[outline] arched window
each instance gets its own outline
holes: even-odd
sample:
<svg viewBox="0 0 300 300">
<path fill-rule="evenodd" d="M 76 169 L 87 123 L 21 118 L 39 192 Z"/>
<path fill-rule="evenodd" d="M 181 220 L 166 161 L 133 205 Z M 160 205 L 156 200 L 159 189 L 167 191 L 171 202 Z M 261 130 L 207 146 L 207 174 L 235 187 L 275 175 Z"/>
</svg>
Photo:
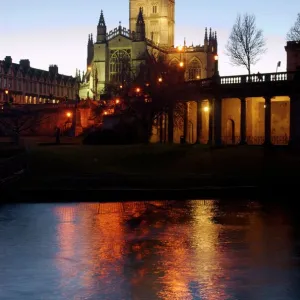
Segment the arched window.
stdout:
<svg viewBox="0 0 300 300">
<path fill-rule="evenodd" d="M 120 50 L 111 50 L 110 53 L 110 80 L 111 82 L 122 83 L 125 81 L 129 80 L 131 77 L 131 50 L 129 49 L 122 49 Z"/>
<path fill-rule="evenodd" d="M 193 80 L 200 79 L 201 77 L 201 67 L 200 63 L 197 59 L 193 59 L 188 65 L 187 72 L 187 80 Z"/>
<path fill-rule="evenodd" d="M 173 59 L 170 63 L 170 67 L 175 68 L 177 68 L 178 67 L 180 63 L 179 60 L 175 59 Z"/>
</svg>

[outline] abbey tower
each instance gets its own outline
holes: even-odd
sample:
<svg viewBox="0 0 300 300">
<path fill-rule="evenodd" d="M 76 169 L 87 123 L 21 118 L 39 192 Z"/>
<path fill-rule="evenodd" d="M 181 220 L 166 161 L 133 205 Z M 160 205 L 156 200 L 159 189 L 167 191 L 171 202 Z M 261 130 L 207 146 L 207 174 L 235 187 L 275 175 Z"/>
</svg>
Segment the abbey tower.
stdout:
<svg viewBox="0 0 300 300">
<path fill-rule="evenodd" d="M 146 30 L 146 38 L 153 41 L 157 44 L 163 46 L 174 47 L 174 39 L 175 17 L 175 0 L 129 0 L 129 18 L 130 30 L 135 31 L 136 19 L 139 12 L 140 8 L 142 8 L 145 24 Z"/>
<path fill-rule="evenodd" d="M 182 47 L 174 46 L 175 24 L 175 0 L 129 0 L 129 29 L 123 27 L 121 21 L 118 26 L 110 30 L 107 29 L 103 11 L 101 11 L 97 27 L 96 34 L 90 34 L 88 39 L 87 48 L 87 62 L 86 69 L 83 73 L 81 81 L 79 94 L 81 99 L 93 99 L 98 100 L 103 99 L 107 93 L 109 86 L 125 86 L 140 74 L 140 66 L 147 64 L 150 58 L 155 61 L 160 56 L 166 58 L 166 63 L 172 66 L 179 66 L 184 68 L 185 72 L 185 80 L 198 80 L 212 76 L 215 72 L 215 56 L 218 50 L 217 34 L 214 30 L 205 28 L 204 39 L 195 36 L 199 43 L 187 45 L 185 39 Z"/>
</svg>

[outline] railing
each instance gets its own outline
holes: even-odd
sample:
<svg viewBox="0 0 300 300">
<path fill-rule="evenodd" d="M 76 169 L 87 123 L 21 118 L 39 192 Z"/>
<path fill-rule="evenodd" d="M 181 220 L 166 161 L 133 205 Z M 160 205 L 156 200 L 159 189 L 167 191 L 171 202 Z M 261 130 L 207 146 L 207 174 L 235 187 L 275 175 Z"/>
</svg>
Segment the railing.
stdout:
<svg viewBox="0 0 300 300">
<path fill-rule="evenodd" d="M 114 30 L 108 31 L 110 32 L 106 35 L 106 39 L 109 40 L 113 39 L 115 37 L 120 34 L 121 35 L 125 37 L 127 37 L 133 39 L 134 37 L 134 32 L 132 32 L 128 29 L 124 27 L 119 26 L 119 27 L 114 28 Z"/>
<path fill-rule="evenodd" d="M 294 79 L 296 72 L 282 72 L 278 73 L 274 73 L 256 74 L 248 75 L 232 76 L 228 76 L 220 77 L 220 83 L 225 85 L 226 84 L 242 84 L 249 83 L 247 84 L 256 83 L 273 82 L 286 81 L 290 81 L 294 80 Z"/>
<path fill-rule="evenodd" d="M 194 85 L 202 87 L 211 87 L 213 83 L 217 84 L 226 85 L 252 84 L 255 83 L 278 82 L 286 82 L 295 80 L 296 72 L 281 72 L 279 73 L 268 73 L 262 74 L 244 75 L 232 76 L 214 77 L 206 78 L 206 79 L 186 81 L 186 85 L 192 86 Z"/>
</svg>

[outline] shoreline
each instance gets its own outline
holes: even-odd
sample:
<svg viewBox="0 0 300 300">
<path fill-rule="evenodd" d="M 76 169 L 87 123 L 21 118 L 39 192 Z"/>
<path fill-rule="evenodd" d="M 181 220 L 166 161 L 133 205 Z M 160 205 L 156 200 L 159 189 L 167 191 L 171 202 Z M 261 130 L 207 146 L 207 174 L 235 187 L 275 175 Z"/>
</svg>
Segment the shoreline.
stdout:
<svg viewBox="0 0 300 300">
<path fill-rule="evenodd" d="M 6 197 L 2 202 L 19 203 L 47 203 L 51 202 L 55 203 L 74 202 L 110 202 L 129 201 L 172 200 L 224 200 L 241 201 L 245 200 L 262 201 L 289 201 L 295 198 L 294 196 L 299 188 L 297 185 L 265 186 L 252 186 L 248 185 L 230 186 L 223 186 L 210 185 L 210 186 L 170 188 L 159 188 L 155 187 L 151 188 L 133 187 L 108 187 L 102 186 L 98 188 L 90 188 L 86 187 L 80 188 L 53 187 L 12 189 L 8 188 L 5 193 Z"/>
</svg>

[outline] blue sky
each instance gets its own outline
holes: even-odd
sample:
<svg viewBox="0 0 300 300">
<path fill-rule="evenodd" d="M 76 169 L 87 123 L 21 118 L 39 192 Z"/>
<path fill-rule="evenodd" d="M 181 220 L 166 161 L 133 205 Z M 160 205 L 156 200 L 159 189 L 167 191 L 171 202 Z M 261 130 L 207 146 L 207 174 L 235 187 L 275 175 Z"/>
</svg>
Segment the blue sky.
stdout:
<svg viewBox="0 0 300 300">
<path fill-rule="evenodd" d="M 58 64 L 60 73 L 74 75 L 76 68 L 83 70 L 86 66 L 86 48 L 88 33 L 95 33 L 101 9 L 103 9 L 108 30 L 114 29 L 121 20 L 123 26 L 128 27 L 129 9 L 129 0 L 102 1 L 90 0 L 10 0 L 1 2 L 0 35 L 0 60 L 8 55 L 12 57 L 14 62 L 27 58 L 31 60 L 31 66 L 44 69 L 48 69 L 49 64 Z M 227 75 L 247 73 L 244 68 L 234 67 L 229 63 L 229 59 L 224 53 L 224 48 L 237 13 L 252 13 L 256 15 L 258 27 L 263 28 L 267 43 L 268 51 L 253 68 L 252 72 L 275 72 L 278 60 L 282 61 L 282 66 L 280 70 L 285 71 L 286 65 L 286 55 L 284 50 L 286 33 L 294 23 L 300 8 L 299 0 L 253 0 L 249 1 L 241 0 L 219 0 L 213 1 L 191 0 L 176 0 L 176 19 L 175 40 L 177 45 L 182 44 L 185 36 L 188 44 L 203 44 L 204 31 L 205 27 L 211 27 L 218 32 L 220 65 L 220 75 Z"/>
</svg>

